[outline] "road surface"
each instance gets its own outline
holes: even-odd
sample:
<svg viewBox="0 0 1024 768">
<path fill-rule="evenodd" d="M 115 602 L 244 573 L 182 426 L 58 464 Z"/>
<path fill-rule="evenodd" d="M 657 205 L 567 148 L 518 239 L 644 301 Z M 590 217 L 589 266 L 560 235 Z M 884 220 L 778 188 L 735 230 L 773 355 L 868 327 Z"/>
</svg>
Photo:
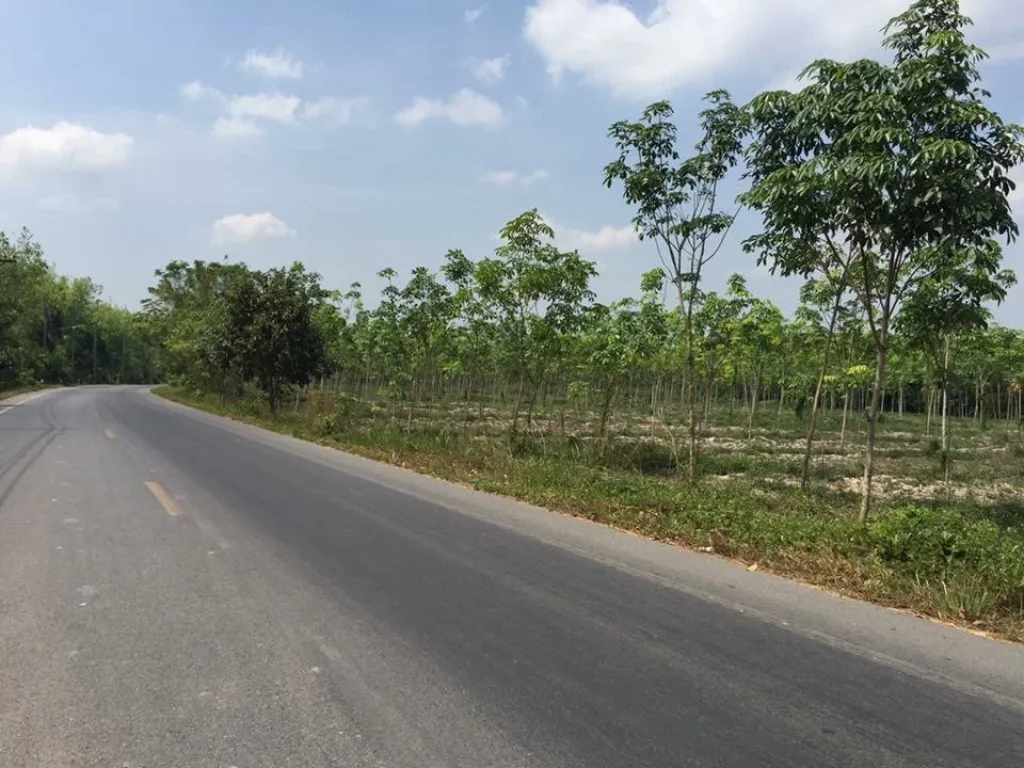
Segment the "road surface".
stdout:
<svg viewBox="0 0 1024 768">
<path fill-rule="evenodd" d="M 1024 655 L 1021 648 L 820 592 L 720 561 L 509 501 L 487 496 L 169 404 L 140 388 L 108 387 L 50 392 L 0 411 L 0 764 L 5 768 L 266 768 L 340 766 L 601 768 L 911 766 L 924 768 L 1024 765 Z"/>
</svg>

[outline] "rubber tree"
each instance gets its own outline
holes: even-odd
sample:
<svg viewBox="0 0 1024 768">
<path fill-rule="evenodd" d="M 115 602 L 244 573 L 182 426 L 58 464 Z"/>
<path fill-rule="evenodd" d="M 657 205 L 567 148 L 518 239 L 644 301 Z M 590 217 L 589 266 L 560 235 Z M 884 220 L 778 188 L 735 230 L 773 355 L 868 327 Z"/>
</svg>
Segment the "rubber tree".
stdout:
<svg viewBox="0 0 1024 768">
<path fill-rule="evenodd" d="M 533 208 L 507 223 L 498 234 L 502 242 L 493 256 L 472 264 L 472 281 L 482 315 L 494 328 L 499 351 L 508 375 L 515 381 L 516 391 L 510 427 L 512 437 L 517 435 L 522 406 L 526 397 L 534 398 L 541 381 L 551 366 L 559 361 L 569 337 L 579 330 L 587 306 L 594 296 L 588 282 L 597 273 L 594 264 L 582 258 L 577 251 L 561 251 L 554 245 L 554 231 Z"/>
<path fill-rule="evenodd" d="M 603 398 L 599 426 L 599 436 L 603 452 L 606 443 L 608 419 L 612 405 L 621 392 L 622 384 L 630 373 L 648 368 L 657 351 L 665 342 L 668 329 L 658 296 L 661 292 L 664 275 L 660 269 L 645 273 L 642 282 L 642 296 L 641 300 L 625 299 L 608 307 L 598 306 L 591 314 L 581 339 L 582 356 L 589 373 L 602 383 Z"/>
<path fill-rule="evenodd" d="M 952 459 L 949 417 L 949 389 L 962 339 L 973 331 L 986 330 L 991 316 L 989 305 L 1001 303 L 1005 299 L 1007 290 L 1016 283 L 1016 276 L 1008 270 L 998 270 L 1002 251 L 997 243 L 991 242 L 974 252 L 961 251 L 953 258 L 944 258 L 931 279 L 917 288 L 908 299 L 898 319 L 896 328 L 904 339 L 927 354 L 941 397 L 941 421 L 942 463 L 948 491 Z"/>
<path fill-rule="evenodd" d="M 852 256 L 849 283 L 865 307 L 875 353 L 875 378 L 868 407 L 860 521 L 865 526 L 871 510 L 876 428 L 886 380 L 888 350 L 893 324 L 902 302 L 939 273 L 947 260 L 978 256 L 995 237 L 1010 241 L 1019 233 L 1007 197 L 1015 187 L 1008 173 L 1024 159 L 1021 127 L 1005 123 L 987 104 L 977 67 L 985 52 L 967 42 L 965 31 L 970 23 L 956 0 L 919 0 L 885 27 L 884 47 L 893 55 L 890 65 L 870 60 L 845 63 L 820 59 L 805 69 L 801 77 L 808 84 L 796 93 L 777 91 L 758 96 L 753 109 L 756 135 L 769 149 L 763 170 L 753 179 L 756 207 L 764 218 L 764 230 L 781 240 L 785 232 L 814 234 L 777 254 L 779 261 L 798 258 L 821 237 Z"/>
<path fill-rule="evenodd" d="M 680 159 L 672 107 L 666 100 L 649 105 L 637 122 L 618 121 L 609 128 L 609 137 L 614 141 L 619 157 L 604 168 L 606 186 L 622 183 L 624 200 L 637 211 L 633 221 L 639 238 L 654 241 L 661 260 L 676 290 L 683 321 L 685 351 L 684 366 L 685 399 L 689 432 L 688 479 L 694 483 L 697 473 L 698 427 L 696 415 L 697 381 L 695 360 L 694 315 L 701 298 L 700 287 L 705 266 L 719 253 L 736 215 L 721 208 L 721 185 L 738 160 L 747 123 L 746 113 L 733 104 L 727 91 L 717 90 L 704 97 L 708 107 L 700 113 L 701 137 L 691 158 Z"/>
</svg>

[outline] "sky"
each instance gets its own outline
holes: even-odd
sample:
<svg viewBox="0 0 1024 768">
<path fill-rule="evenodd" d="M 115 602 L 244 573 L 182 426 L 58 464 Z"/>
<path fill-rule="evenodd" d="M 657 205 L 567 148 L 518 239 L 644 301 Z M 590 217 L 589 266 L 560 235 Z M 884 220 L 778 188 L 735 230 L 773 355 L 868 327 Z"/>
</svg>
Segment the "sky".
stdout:
<svg viewBox="0 0 1024 768">
<path fill-rule="evenodd" d="M 478 259 L 492 253 L 501 224 L 535 206 L 556 230 L 558 242 L 597 262 L 601 274 L 593 286 L 603 302 L 638 293 L 640 274 L 659 264 L 651 244 L 636 241 L 620 190 L 602 186 L 602 168 L 616 156 L 606 131 L 615 120 L 636 118 L 652 100 L 672 100 L 684 150 L 694 144 L 702 94 L 724 86 L 740 104 L 768 88 L 791 87 L 803 66 L 817 58 L 879 56 L 880 29 L 909 0 L 373 0 L 175 0 L 0 0 L 0 228 L 10 233 L 29 226 L 59 271 L 96 280 L 108 300 L 137 308 L 156 269 L 175 259 L 231 259 L 262 268 L 301 261 L 336 289 L 359 281 L 370 296 L 381 286 L 375 273 L 389 266 L 404 274 L 416 266 L 438 267 L 452 247 Z M 963 0 L 975 24 L 970 36 L 993 56 L 982 71 L 995 108 L 1009 121 L 1024 122 L 1024 1 Z M 746 213 L 707 272 L 707 288 L 720 291 L 730 273 L 746 274 L 755 293 L 792 310 L 797 286 L 758 270 L 739 244 L 759 223 Z M 1002 323 L 1024 326 L 1024 287 L 1017 287 L 995 316 Z M 1009 247 L 1004 263 L 1024 277 L 1024 246 Z M 1024 222 L 1024 186 L 1015 207 Z"/>
</svg>

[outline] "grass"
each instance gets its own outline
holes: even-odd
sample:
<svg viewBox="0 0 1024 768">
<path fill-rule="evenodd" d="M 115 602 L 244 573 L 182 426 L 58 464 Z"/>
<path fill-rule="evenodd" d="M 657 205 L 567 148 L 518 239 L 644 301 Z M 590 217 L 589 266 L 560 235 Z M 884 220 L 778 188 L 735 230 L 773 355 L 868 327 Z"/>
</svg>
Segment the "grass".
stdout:
<svg viewBox="0 0 1024 768">
<path fill-rule="evenodd" d="M 929 452 L 923 428 L 893 429 L 881 435 L 879 472 L 903 490 L 882 497 L 867 531 L 856 524 L 857 495 L 849 486 L 858 475 L 857 446 L 820 457 L 809 493 L 798 490 L 800 462 L 790 445 L 800 440 L 799 425 L 760 432 L 751 451 L 728 438 L 708 442 L 699 462 L 704 481 L 694 488 L 680 480 L 673 445 L 653 438 L 647 425 L 637 428 L 644 433 L 601 443 L 583 429 L 569 434 L 550 429 L 512 442 L 498 429 L 465 419 L 466 413 L 434 413 L 431 421 L 401 417 L 385 404 L 362 403 L 351 398 L 310 397 L 272 418 L 258 396 L 231 402 L 170 386 L 156 391 L 168 399 L 374 459 L 693 548 L 736 559 L 842 593 L 986 631 L 1009 639 L 1024 640 L 1024 505 L 1017 486 L 1023 481 L 1019 460 L 993 461 L 992 447 L 983 433 L 961 435 L 957 468 L 967 482 L 978 474 L 1009 489 L 995 496 L 959 494 L 951 500 L 921 492 L 942 475 L 939 463 Z M 765 450 L 765 441 L 774 441 L 778 451 Z M 826 428 L 822 441 L 834 440 Z"/>
<path fill-rule="evenodd" d="M 60 386 L 56 384 L 45 384 L 41 383 L 36 385 L 21 385 L 6 389 L 0 389 L 0 400 L 5 400 L 20 395 Z"/>
</svg>

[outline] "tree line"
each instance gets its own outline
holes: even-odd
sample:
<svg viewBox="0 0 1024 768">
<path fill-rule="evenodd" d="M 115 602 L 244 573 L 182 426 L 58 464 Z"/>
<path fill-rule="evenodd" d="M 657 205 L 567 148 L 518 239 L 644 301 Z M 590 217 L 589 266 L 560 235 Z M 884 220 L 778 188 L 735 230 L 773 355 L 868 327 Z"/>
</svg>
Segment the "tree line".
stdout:
<svg viewBox="0 0 1024 768">
<path fill-rule="evenodd" d="M 41 247 L 28 230 L 23 230 L 13 239 L 0 231 L 0 391 L 46 383 L 136 383 L 152 381 L 158 374 L 159 340 L 145 315 L 115 306 L 102 300 L 100 287 L 88 278 L 71 278 L 61 275 L 46 261 Z"/>
<path fill-rule="evenodd" d="M 406 276 L 385 268 L 381 296 L 366 302 L 357 283 L 344 292 L 330 290 L 301 265 L 260 271 L 233 263 L 175 261 L 160 270 L 140 313 L 124 313 L 97 302 L 92 284 L 54 277 L 28 240 L 16 246 L 18 271 L 35 264 L 57 294 L 72 296 L 55 326 L 57 303 L 13 290 L 17 306 L 5 319 L 6 372 L 54 380 L 126 380 L 160 376 L 228 397 L 256 388 L 275 413 L 296 389 L 311 385 L 365 402 L 381 400 L 406 413 L 405 425 L 445 403 L 463 403 L 465 419 L 502 411 L 511 441 L 530 440 L 537 409 L 582 409 L 594 414 L 593 441 L 599 451 L 616 411 L 643 413 L 685 433 L 678 466 L 695 483 L 702 437 L 716 410 L 743 411 L 749 436 L 768 409 L 798 414 L 808 426 L 802 480 L 806 486 L 821 411 L 861 417 L 865 428 L 862 522 L 871 510 L 876 425 L 889 414 L 926 413 L 949 456 L 952 416 L 1021 425 L 1024 376 L 1024 332 L 992 325 L 990 312 L 1016 280 L 1002 265 L 1002 245 L 1019 234 L 1009 203 L 1010 171 L 1024 161 L 1021 127 L 1004 122 L 989 106 L 977 67 L 986 54 L 966 39 L 969 23 L 956 0 L 919 0 L 885 27 L 883 41 L 891 61 L 815 61 L 804 70 L 799 90 L 767 92 L 740 106 L 722 89 L 709 93 L 698 117 L 701 137 L 689 153 L 679 143 L 671 104 L 656 101 L 635 120 L 616 122 L 608 132 L 613 149 L 603 180 L 633 209 L 636 232 L 655 246 L 660 262 L 646 265 L 635 298 L 602 305 L 589 287 L 597 266 L 577 252 L 562 250 L 535 209 L 506 223 L 494 255 L 476 259 L 453 249 L 436 271 L 420 266 Z M 733 274 L 722 293 L 704 288 L 707 265 L 728 255 L 734 265 L 757 262 L 775 274 L 803 279 L 799 307 L 790 318 Z M 756 213 L 764 224 L 754 236 L 737 243 L 729 235 L 740 205 Z M 742 185 L 738 200 L 728 200 L 722 188 L 732 176 Z M 90 357 L 87 331 L 65 339 L 68 327 L 96 328 Z"/>
</svg>

